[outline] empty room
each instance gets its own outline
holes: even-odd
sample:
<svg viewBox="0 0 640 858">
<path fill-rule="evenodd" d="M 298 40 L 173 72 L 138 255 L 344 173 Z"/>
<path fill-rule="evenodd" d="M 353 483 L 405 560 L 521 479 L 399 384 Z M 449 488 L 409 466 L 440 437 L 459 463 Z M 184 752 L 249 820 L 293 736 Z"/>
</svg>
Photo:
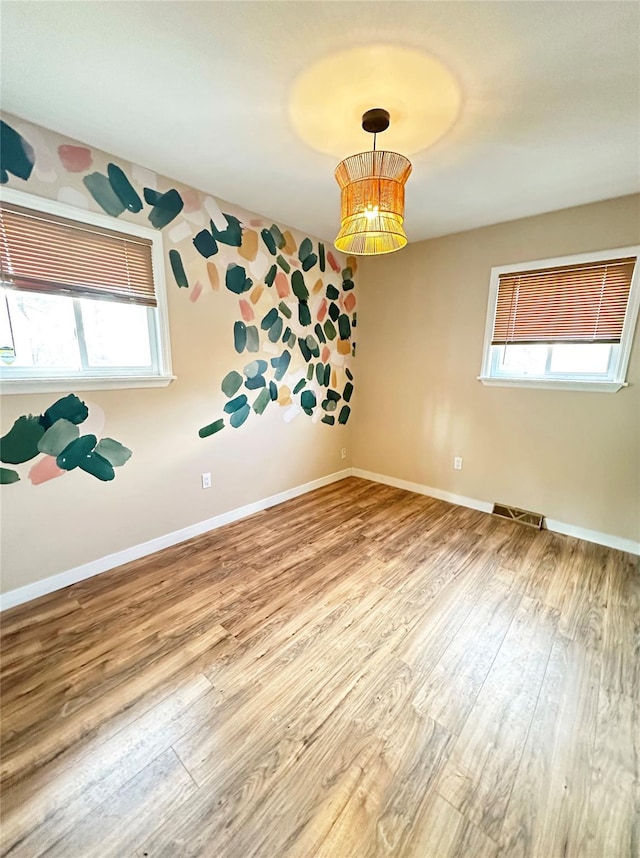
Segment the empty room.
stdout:
<svg viewBox="0 0 640 858">
<path fill-rule="evenodd" d="M 0 241 L 0 856 L 64 858 L 639 858 L 640 837 L 640 3 L 623 1 L 347 0 L 1 0 Z"/>
</svg>

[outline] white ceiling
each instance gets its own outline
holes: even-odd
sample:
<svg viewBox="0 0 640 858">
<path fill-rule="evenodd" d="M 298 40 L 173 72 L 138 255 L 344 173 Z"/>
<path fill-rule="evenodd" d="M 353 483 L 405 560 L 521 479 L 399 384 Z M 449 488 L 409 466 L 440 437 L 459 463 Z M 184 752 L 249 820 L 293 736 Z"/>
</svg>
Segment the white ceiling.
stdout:
<svg viewBox="0 0 640 858">
<path fill-rule="evenodd" d="M 315 150 L 296 135 L 289 111 L 292 89 L 310 65 L 336 52 L 365 45 L 394 45 L 424 51 L 439 59 L 457 78 L 463 95 L 459 119 L 439 141 L 411 157 L 415 168 L 407 186 L 406 229 L 411 241 L 640 191 L 640 5 L 635 2 L 343 2 L 185 2 L 20 2 L 2 2 L 2 107 L 8 111 L 327 240 L 336 236 L 340 193 L 332 175 L 337 159 Z M 341 86 L 348 88 L 353 77 L 347 64 Z"/>
</svg>

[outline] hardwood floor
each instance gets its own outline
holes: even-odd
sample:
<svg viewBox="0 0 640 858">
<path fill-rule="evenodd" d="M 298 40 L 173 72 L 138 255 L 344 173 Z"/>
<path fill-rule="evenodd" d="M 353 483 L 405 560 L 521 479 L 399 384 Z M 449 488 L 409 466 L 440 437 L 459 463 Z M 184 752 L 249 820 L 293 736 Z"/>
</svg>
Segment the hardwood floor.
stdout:
<svg viewBox="0 0 640 858">
<path fill-rule="evenodd" d="M 639 854 L 640 576 L 636 557 L 362 480 L 348 479 L 5 613 L 2 618 L 2 855 L 137 858 L 385 858 L 635 858 Z"/>
</svg>

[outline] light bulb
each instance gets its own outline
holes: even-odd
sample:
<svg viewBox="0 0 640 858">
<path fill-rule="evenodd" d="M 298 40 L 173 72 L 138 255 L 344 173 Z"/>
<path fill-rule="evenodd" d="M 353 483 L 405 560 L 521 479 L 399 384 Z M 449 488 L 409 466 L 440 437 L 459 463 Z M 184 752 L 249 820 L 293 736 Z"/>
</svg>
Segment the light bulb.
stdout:
<svg viewBox="0 0 640 858">
<path fill-rule="evenodd" d="M 364 213 L 368 220 L 373 220 L 378 216 L 379 212 L 378 206 L 369 204 L 365 208 Z"/>
</svg>

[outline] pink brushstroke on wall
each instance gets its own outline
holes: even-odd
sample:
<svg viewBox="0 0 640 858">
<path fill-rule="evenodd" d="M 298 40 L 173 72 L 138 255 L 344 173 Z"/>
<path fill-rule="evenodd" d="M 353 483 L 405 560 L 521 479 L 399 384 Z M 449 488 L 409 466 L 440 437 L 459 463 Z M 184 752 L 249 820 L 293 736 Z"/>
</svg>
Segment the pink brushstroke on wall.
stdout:
<svg viewBox="0 0 640 858">
<path fill-rule="evenodd" d="M 67 471 L 59 468 L 56 463 L 56 459 L 53 456 L 45 455 L 32 466 L 28 473 L 28 477 L 33 485 L 38 485 L 67 473 Z"/>
<path fill-rule="evenodd" d="M 184 205 L 183 211 L 186 213 L 190 213 L 200 209 L 201 207 L 200 197 L 197 191 L 190 189 L 185 189 L 181 191 L 181 195 Z"/>
<path fill-rule="evenodd" d="M 192 303 L 196 302 L 200 296 L 203 290 L 203 286 L 201 282 L 197 281 L 194 286 L 192 291 L 190 293 L 189 298 Z"/>
<path fill-rule="evenodd" d="M 253 309 L 250 305 L 246 300 L 243 299 L 239 301 L 240 310 L 242 317 L 245 322 L 250 322 L 254 320 L 255 316 Z"/>
<path fill-rule="evenodd" d="M 90 149 L 84 147 L 69 145 L 60 145 L 58 148 L 58 153 L 61 161 L 65 169 L 69 172 L 74 173 L 86 171 L 90 168 L 93 162 Z"/>
<path fill-rule="evenodd" d="M 275 281 L 276 288 L 279 298 L 283 299 L 287 297 L 290 292 L 290 288 L 288 280 L 286 276 L 283 272 L 279 272 L 276 274 Z"/>
</svg>

